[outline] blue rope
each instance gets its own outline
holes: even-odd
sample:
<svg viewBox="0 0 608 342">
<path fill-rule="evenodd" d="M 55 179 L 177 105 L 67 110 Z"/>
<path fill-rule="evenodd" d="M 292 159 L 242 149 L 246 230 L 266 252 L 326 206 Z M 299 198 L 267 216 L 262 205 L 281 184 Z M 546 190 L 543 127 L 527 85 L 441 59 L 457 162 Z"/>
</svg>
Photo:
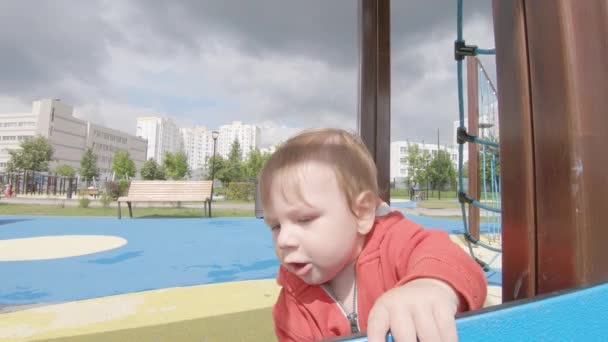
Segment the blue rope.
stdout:
<svg viewBox="0 0 608 342">
<path fill-rule="evenodd" d="M 482 209 L 497 213 L 501 213 L 501 209 L 485 205 L 476 200 L 472 200 L 472 201 L 470 204 Z"/>
<path fill-rule="evenodd" d="M 462 0 L 458 0 L 457 3 L 457 40 L 461 41 L 463 36 L 462 28 L 463 8 L 463 2 Z"/>
<path fill-rule="evenodd" d="M 475 136 L 474 138 L 473 136 L 473 142 L 477 143 L 481 145 L 487 146 L 495 148 L 499 148 L 499 144 L 498 143 L 483 139 Z"/>
<path fill-rule="evenodd" d="M 475 50 L 475 54 L 478 55 L 494 55 L 496 54 L 495 49 L 486 49 L 476 48 Z"/>
</svg>

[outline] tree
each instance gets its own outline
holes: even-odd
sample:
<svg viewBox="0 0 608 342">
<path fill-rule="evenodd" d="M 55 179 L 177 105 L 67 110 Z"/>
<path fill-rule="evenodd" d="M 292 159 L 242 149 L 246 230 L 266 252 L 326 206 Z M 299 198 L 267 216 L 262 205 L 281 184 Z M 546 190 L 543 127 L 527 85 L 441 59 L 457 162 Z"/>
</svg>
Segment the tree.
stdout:
<svg viewBox="0 0 608 342">
<path fill-rule="evenodd" d="M 93 179 L 99 177 L 99 170 L 97 167 L 97 155 L 94 153 L 92 148 L 88 148 L 83 155 L 80 162 L 80 175 L 84 177 L 88 186 Z"/>
<path fill-rule="evenodd" d="M 208 180 L 212 180 L 211 177 L 214 176 L 214 178 L 219 180 L 223 183 L 227 183 L 230 181 L 227 177 L 227 160 L 220 155 L 215 155 L 217 156 L 208 158 L 206 165 L 207 170 L 206 175 L 207 173 Z M 216 174 L 212 175 L 213 171 Z"/>
<path fill-rule="evenodd" d="M 467 161 L 463 163 L 463 176 L 464 178 L 468 178 L 469 174 L 469 162 Z"/>
<path fill-rule="evenodd" d="M 231 163 L 240 163 L 242 160 L 242 150 L 239 142 L 236 138 L 232 143 L 230 152 L 228 157 L 228 161 Z"/>
<path fill-rule="evenodd" d="M 188 162 L 186 154 L 182 152 L 178 152 L 174 154 L 168 151 L 163 158 L 163 162 L 164 172 L 167 178 L 170 178 L 176 180 L 182 179 L 189 174 Z"/>
<path fill-rule="evenodd" d="M 7 172 L 13 172 L 21 170 L 48 171 L 48 166 L 49 162 L 52 158 L 54 150 L 47 138 L 40 136 L 26 138 L 20 144 L 20 150 L 15 150 L 9 151 L 10 157 L 6 167 Z"/>
<path fill-rule="evenodd" d="M 75 169 L 72 166 L 65 164 L 61 165 L 60 165 L 55 168 L 55 173 L 60 176 L 69 177 L 74 177 L 75 173 Z"/>
<path fill-rule="evenodd" d="M 158 165 L 154 159 L 151 158 L 145 162 L 142 167 L 140 172 L 143 179 L 148 180 L 165 180 L 165 175 L 164 168 Z"/>
<path fill-rule="evenodd" d="M 124 179 L 133 177 L 135 175 L 136 171 L 135 163 L 131 159 L 128 151 L 121 150 L 121 151 L 116 152 L 112 164 L 112 169 L 115 173 L 118 179 Z"/>
<path fill-rule="evenodd" d="M 254 179 L 258 176 L 266 161 L 270 158 L 271 154 L 268 153 L 262 154 L 259 149 L 253 149 L 249 154 L 248 158 L 244 165 L 244 171 L 246 178 L 250 179 Z"/>
<path fill-rule="evenodd" d="M 235 139 L 231 146 L 231 149 L 228 158 L 226 168 L 223 170 L 224 172 L 223 178 L 227 180 L 225 181 L 227 182 L 221 181 L 226 185 L 234 181 L 239 181 L 244 180 L 245 176 L 242 159 L 242 152 L 239 141 Z"/>
<path fill-rule="evenodd" d="M 439 191 L 439 199 L 441 199 L 441 189 L 448 185 L 454 186 L 456 179 L 456 172 L 454 168 L 448 152 L 444 151 L 438 151 L 438 152 L 433 159 L 430 164 L 428 171 L 428 175 L 432 188 Z"/>
<path fill-rule="evenodd" d="M 491 187 L 493 181 L 496 181 L 497 185 L 500 181 L 500 160 L 499 149 L 485 146 L 480 146 L 480 165 L 484 166 L 483 165 L 485 159 L 485 176 L 481 170 L 480 173 L 480 177 L 484 177 L 480 183 L 483 184 L 484 179 L 487 186 Z M 497 138 L 491 136 L 486 139 L 493 142 L 497 142 Z"/>
<path fill-rule="evenodd" d="M 408 150 L 407 158 L 408 164 L 408 178 L 407 180 L 409 184 L 418 184 L 418 186 L 423 186 L 426 179 L 426 172 L 425 174 L 426 166 L 426 157 L 420 149 L 418 145 L 414 144 L 408 144 L 407 150 Z"/>
</svg>

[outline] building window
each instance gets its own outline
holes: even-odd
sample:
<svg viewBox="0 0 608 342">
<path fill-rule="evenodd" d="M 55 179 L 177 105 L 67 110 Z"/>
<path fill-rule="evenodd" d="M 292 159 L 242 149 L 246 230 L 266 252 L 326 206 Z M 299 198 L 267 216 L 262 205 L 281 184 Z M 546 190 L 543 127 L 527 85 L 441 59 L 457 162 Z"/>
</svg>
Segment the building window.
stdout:
<svg viewBox="0 0 608 342">
<path fill-rule="evenodd" d="M 400 157 L 400 162 L 403 164 L 407 164 L 407 159 L 406 157 L 402 157 L 401 159 Z"/>
<path fill-rule="evenodd" d="M 407 153 L 407 148 L 405 147 L 400 147 L 400 152 L 403 153 Z"/>
</svg>

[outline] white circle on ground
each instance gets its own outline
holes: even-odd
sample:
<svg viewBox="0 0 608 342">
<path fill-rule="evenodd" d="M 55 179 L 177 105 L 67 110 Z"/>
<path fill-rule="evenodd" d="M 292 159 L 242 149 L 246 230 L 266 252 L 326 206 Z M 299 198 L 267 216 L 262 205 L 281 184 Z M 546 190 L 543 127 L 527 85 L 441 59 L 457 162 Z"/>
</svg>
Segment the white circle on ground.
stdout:
<svg viewBox="0 0 608 342">
<path fill-rule="evenodd" d="M 0 240 L 0 261 L 28 261 L 53 259 L 71 257 L 85 255 L 114 249 L 122 246 L 126 244 L 127 240 L 121 237 L 114 236 L 94 235 L 65 235 L 61 236 L 46 236 L 23 238 Z"/>
</svg>

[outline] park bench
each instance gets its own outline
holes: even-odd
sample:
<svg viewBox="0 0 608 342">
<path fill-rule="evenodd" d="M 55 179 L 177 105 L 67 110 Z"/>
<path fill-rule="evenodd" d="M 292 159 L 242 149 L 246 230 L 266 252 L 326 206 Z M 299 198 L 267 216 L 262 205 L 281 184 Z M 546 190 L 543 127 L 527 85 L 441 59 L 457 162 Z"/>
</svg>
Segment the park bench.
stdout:
<svg viewBox="0 0 608 342">
<path fill-rule="evenodd" d="M 99 195 L 99 190 L 96 188 L 85 188 L 87 189 L 83 189 L 79 190 L 79 195 L 82 196 L 91 196 L 95 198 Z"/>
<path fill-rule="evenodd" d="M 121 202 L 126 202 L 129 209 L 129 214 L 132 219 L 132 202 L 204 202 L 204 213 L 211 217 L 211 201 L 212 181 L 193 181 L 149 180 L 133 180 L 129 187 L 127 196 L 119 197 L 117 202 L 118 212 L 118 218 L 121 219 Z"/>
</svg>

